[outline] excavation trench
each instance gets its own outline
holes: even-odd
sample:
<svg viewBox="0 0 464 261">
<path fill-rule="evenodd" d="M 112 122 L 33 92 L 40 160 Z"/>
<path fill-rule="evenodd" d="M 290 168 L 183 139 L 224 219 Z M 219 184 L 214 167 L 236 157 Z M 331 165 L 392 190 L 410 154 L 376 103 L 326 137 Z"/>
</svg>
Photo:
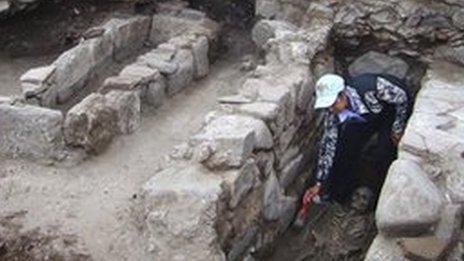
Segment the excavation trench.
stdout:
<svg viewBox="0 0 464 261">
<path fill-rule="evenodd" d="M 333 201 L 321 206 L 316 205 L 312 207 L 306 224 L 303 228 L 291 227 L 273 244 L 257 254 L 259 260 L 322 260 L 363 260 L 377 232 L 374 215 L 379 197 L 390 165 L 397 158 L 397 154 L 384 154 L 377 144 L 378 133 L 374 133 L 364 145 L 358 166 L 353 171 L 355 175 L 354 187 L 359 189 L 354 190 L 349 199 L 342 203 Z M 388 50 L 396 43 L 383 41 L 371 36 L 353 37 L 357 40 L 346 40 L 333 34 L 328 48 L 314 59 L 312 69 L 315 74 L 320 76 L 326 73 L 337 73 L 347 79 L 365 73 L 377 73 L 393 75 L 405 83 L 404 87 L 410 94 L 413 102 L 421 87 L 421 82 L 427 70 L 427 64 L 421 61 L 420 57 L 413 57 L 403 54 L 395 56 L 388 55 Z M 359 211 L 356 207 L 360 204 L 367 204 L 367 209 Z M 315 171 L 315 161 L 309 163 L 311 172 Z M 373 194 L 369 196 L 364 188 L 368 188 Z M 309 158 L 317 159 L 316 154 Z M 312 174 L 310 180 L 314 180 L 314 174 Z"/>
</svg>

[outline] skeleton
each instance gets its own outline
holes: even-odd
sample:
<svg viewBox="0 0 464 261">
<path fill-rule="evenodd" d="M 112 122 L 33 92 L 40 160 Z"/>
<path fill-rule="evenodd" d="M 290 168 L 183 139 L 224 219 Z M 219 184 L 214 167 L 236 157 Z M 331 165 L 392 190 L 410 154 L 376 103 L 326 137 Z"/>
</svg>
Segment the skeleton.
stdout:
<svg viewBox="0 0 464 261">
<path fill-rule="evenodd" d="M 371 190 L 365 187 L 360 187 L 353 192 L 350 204 L 349 206 L 345 206 L 335 203 L 331 206 L 325 219 L 326 221 L 313 232 L 316 239 L 316 252 L 307 260 L 360 260 L 359 253 L 362 253 L 363 248 L 367 247 L 369 239 L 372 237 L 374 229 L 374 219 L 373 214 L 369 211 L 373 201 L 373 194 Z"/>
</svg>

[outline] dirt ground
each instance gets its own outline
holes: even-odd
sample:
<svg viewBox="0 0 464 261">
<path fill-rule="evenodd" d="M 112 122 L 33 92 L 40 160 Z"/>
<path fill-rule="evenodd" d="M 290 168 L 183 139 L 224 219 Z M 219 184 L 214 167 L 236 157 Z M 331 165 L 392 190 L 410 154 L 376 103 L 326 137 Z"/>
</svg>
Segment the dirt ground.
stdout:
<svg viewBox="0 0 464 261">
<path fill-rule="evenodd" d="M 42 5 L 32 12 L 19 13 L 6 20 L 0 21 L 0 95 L 7 96 L 21 94 L 19 77 L 29 69 L 51 63 L 59 54 L 75 45 L 78 41 L 81 34 L 89 28 L 103 23 L 111 17 L 120 13 L 134 13 L 133 4 L 128 2 L 114 2 L 94 0 L 75 1 L 71 0 L 64 0 L 58 5 L 50 1 L 43 1 Z"/>
<path fill-rule="evenodd" d="M 158 111 L 144 111 L 141 128 L 134 134 L 117 138 L 104 154 L 93 158 L 75 167 L 69 168 L 46 167 L 22 161 L 8 160 L 0 160 L 0 235 L 3 230 L 12 231 L 1 224 L 20 224 L 20 228 L 16 234 L 17 238 L 34 232 L 35 236 L 29 239 L 34 242 L 38 238 L 53 238 L 53 242 L 60 242 L 64 247 L 59 249 L 60 255 L 76 255 L 97 260 L 149 260 L 143 245 L 144 240 L 140 235 L 134 222 L 133 201 L 142 186 L 155 172 L 174 146 L 185 140 L 199 129 L 204 116 L 215 106 L 217 93 L 224 88 L 238 88 L 246 75 L 239 70 L 239 61 L 222 60 L 214 65 L 210 74 L 207 78 L 191 86 L 185 91 L 169 100 Z M 17 248 L 19 254 L 24 254 L 24 246 Z M 62 242 L 72 237 L 72 244 Z M 0 236 L 0 250 L 3 242 Z M 6 253 L 12 253 L 7 248 Z"/>
</svg>

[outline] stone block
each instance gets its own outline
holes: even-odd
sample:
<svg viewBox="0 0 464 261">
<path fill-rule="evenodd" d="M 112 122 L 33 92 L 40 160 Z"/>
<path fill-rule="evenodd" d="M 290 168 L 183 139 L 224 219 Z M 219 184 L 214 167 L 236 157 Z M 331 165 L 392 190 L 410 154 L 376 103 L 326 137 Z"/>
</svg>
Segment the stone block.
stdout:
<svg viewBox="0 0 464 261">
<path fill-rule="evenodd" d="M 140 98 L 138 92 L 112 90 L 105 97 L 107 105 L 115 111 L 117 116 L 116 120 L 117 120 L 116 124 L 118 129 L 117 133 L 122 134 L 129 134 L 133 132 L 139 128 L 141 120 L 141 111 Z"/>
<path fill-rule="evenodd" d="M 282 170 L 279 176 L 279 180 L 282 187 L 286 189 L 294 182 L 298 175 L 302 172 L 302 168 L 301 168 L 304 163 L 303 160 L 303 156 L 304 155 L 300 154 L 285 166 Z"/>
<path fill-rule="evenodd" d="M 227 255 L 227 260 L 234 261 L 242 260 L 241 259 L 242 257 L 251 246 L 259 231 L 258 227 L 256 226 L 251 226 L 245 231 L 243 235 L 240 236 L 240 240 L 234 245 L 233 245 L 231 250 Z"/>
<path fill-rule="evenodd" d="M 194 20 L 180 17 L 176 17 L 164 14 L 158 14 L 153 16 L 151 32 L 150 33 L 150 38 L 151 42 L 157 45 L 168 41 L 172 38 L 182 35 L 202 35 L 207 37 L 209 41 L 216 41 L 219 27 L 216 23 L 208 19 Z"/>
<path fill-rule="evenodd" d="M 0 15 L 2 15 L 6 13 L 7 13 L 10 8 L 10 5 L 8 1 L 7 0 L 4 0 L 0 1 Z"/>
<path fill-rule="evenodd" d="M 204 77 L 208 75 L 209 71 L 209 60 L 208 56 L 209 46 L 208 40 L 205 36 L 201 36 L 192 43 L 192 52 L 194 60 L 194 70 L 195 78 L 199 79 Z"/>
<path fill-rule="evenodd" d="M 267 122 L 271 121 L 277 118 L 279 110 L 279 108 L 277 104 L 269 102 L 253 102 L 255 103 L 250 103 L 241 105 L 235 108 L 235 111 L 248 115 L 255 117 L 264 121 Z"/>
<path fill-rule="evenodd" d="M 190 51 L 184 50 L 179 50 L 176 54 L 173 61 L 177 66 L 177 70 L 172 74 L 166 76 L 167 80 L 167 94 L 172 95 L 178 93 L 193 81 L 194 67 L 194 63 L 193 56 Z"/>
<path fill-rule="evenodd" d="M 12 105 L 0 102 L 0 154 L 11 157 L 26 157 L 34 159 L 54 159 L 64 147 L 62 126 L 63 122 L 63 117 L 62 112 L 45 108 L 27 105 Z"/>
<path fill-rule="evenodd" d="M 273 172 L 271 174 L 266 182 L 263 197 L 263 202 L 264 206 L 263 213 L 264 219 L 267 221 L 279 221 L 281 225 L 282 232 L 290 225 L 296 210 L 296 199 L 291 197 L 287 197 L 284 195 L 278 180 Z"/>
<path fill-rule="evenodd" d="M 118 75 L 122 77 L 133 78 L 139 79 L 139 83 L 144 84 L 154 81 L 155 78 L 159 73 L 157 69 L 153 69 L 143 65 L 137 64 L 133 64 L 126 66 Z"/>
<path fill-rule="evenodd" d="M 98 66 L 103 66 L 110 63 L 112 60 L 115 46 L 114 45 L 115 32 L 111 27 L 111 21 L 99 28 L 95 28 L 94 31 L 102 30 L 103 32 L 102 34 L 96 37 L 92 38 L 86 40 L 86 42 L 90 47 L 91 51 L 92 51 L 95 62 Z"/>
<path fill-rule="evenodd" d="M 146 65 L 151 68 L 156 69 L 161 73 L 166 75 L 167 74 L 172 74 L 176 72 L 177 68 L 177 64 L 173 63 L 172 61 L 177 52 L 177 48 L 158 48 L 147 53 L 143 55 L 138 58 L 137 63 Z"/>
<path fill-rule="evenodd" d="M 46 66 L 35 68 L 29 70 L 20 77 L 21 84 L 23 96 L 27 99 L 27 98 L 36 96 L 42 93 L 48 89 L 52 83 L 54 79 L 53 78 L 56 67 L 52 65 Z"/>
<path fill-rule="evenodd" d="M 372 243 L 368 251 L 364 260 L 367 261 L 406 261 L 409 260 L 405 258 L 402 249 L 394 239 L 385 238 L 385 236 L 378 234 Z"/>
<path fill-rule="evenodd" d="M 261 48 L 264 48 L 265 45 L 270 39 L 283 36 L 287 34 L 293 33 L 298 31 L 298 28 L 291 24 L 286 22 L 281 21 L 269 20 L 261 20 L 253 27 L 252 34 L 252 38 L 256 45 Z"/>
<path fill-rule="evenodd" d="M 393 236 L 416 236 L 427 233 L 437 224 L 440 219 L 440 215 L 443 210 L 444 202 L 444 197 L 438 189 L 428 178 L 426 174 L 415 162 L 404 160 L 397 160 L 391 166 L 380 196 L 376 212 L 376 220 L 379 231 L 382 233 Z"/>
<path fill-rule="evenodd" d="M 194 144 L 200 144 L 206 142 L 210 143 L 214 152 L 212 156 L 205 162 L 208 166 L 224 168 L 241 166 L 246 158 L 249 156 L 254 149 L 270 149 L 273 144 L 272 137 L 270 131 L 262 121 L 247 116 L 235 115 L 224 115 L 211 120 L 200 132 L 191 139 Z"/>
<path fill-rule="evenodd" d="M 107 147 L 112 140 L 117 129 L 117 119 L 118 117 L 116 111 L 114 110 L 107 104 L 105 96 L 95 93 L 88 96 L 83 100 L 68 111 L 64 125 L 64 131 L 66 143 L 71 146 L 84 148 L 88 153 L 100 153 Z"/>
<path fill-rule="evenodd" d="M 90 74 L 96 65 L 92 50 L 92 46 L 87 42 L 82 42 L 82 43 L 71 49 L 65 52 L 54 61 L 53 66 L 56 67 L 55 76 L 55 84 L 43 95 L 47 96 L 42 99 L 45 106 L 52 106 L 56 103 L 61 104 L 65 102 L 75 93 L 81 90 L 84 86 Z"/>
<path fill-rule="evenodd" d="M 398 58 L 391 57 L 387 55 L 377 52 L 371 51 L 366 53 L 354 61 L 348 68 L 349 72 L 352 77 L 365 73 L 377 73 L 388 74 L 393 75 L 401 79 L 405 79 L 407 72 L 409 68 L 408 64 L 402 60 Z"/>
<path fill-rule="evenodd" d="M 113 44 L 114 48 L 113 57 L 117 60 L 121 60 L 125 58 L 133 52 L 143 46 L 144 42 L 148 37 L 151 19 L 148 17 L 138 16 L 125 19 L 118 18 L 114 18 L 107 23 L 106 25 L 112 35 L 113 39 Z"/>
<path fill-rule="evenodd" d="M 11 104 L 13 101 L 14 100 L 10 97 L 4 96 L 0 96 L 0 104 Z"/>
<path fill-rule="evenodd" d="M 106 79 L 105 80 L 102 86 L 99 90 L 99 92 L 104 93 L 106 93 L 112 90 L 118 90 L 133 91 L 140 90 L 142 89 L 142 85 L 140 79 L 140 77 L 120 76 L 113 76 Z"/>
<path fill-rule="evenodd" d="M 166 97 L 166 79 L 159 72 L 155 77 L 154 81 L 150 82 L 142 91 L 142 94 L 141 94 L 143 101 L 152 106 L 157 107 L 161 106 L 161 105 L 164 101 Z"/>
<path fill-rule="evenodd" d="M 222 180 L 220 176 L 210 173 L 200 165 L 178 165 L 158 173 L 146 183 L 141 194 L 141 198 L 144 211 L 145 221 L 150 247 L 155 259 L 160 260 L 226 260 L 217 243 L 217 235 L 215 228 L 217 215 L 216 206 L 221 190 Z"/>
<path fill-rule="evenodd" d="M 259 177 L 260 172 L 256 164 L 253 160 L 248 160 L 242 167 L 239 174 L 233 183 L 232 196 L 231 200 L 229 205 L 232 209 L 235 208 L 254 186 L 256 181 Z"/>
<path fill-rule="evenodd" d="M 267 19 L 275 19 L 281 12 L 282 7 L 281 6 L 280 2 L 277 0 L 257 0 L 256 3 L 256 13 L 257 15 Z"/>
</svg>

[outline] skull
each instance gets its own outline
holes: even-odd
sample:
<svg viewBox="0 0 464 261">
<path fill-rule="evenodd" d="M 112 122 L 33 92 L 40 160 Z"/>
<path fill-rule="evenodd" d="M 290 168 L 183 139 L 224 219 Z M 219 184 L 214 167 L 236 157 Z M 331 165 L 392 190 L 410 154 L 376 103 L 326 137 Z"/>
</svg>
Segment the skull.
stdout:
<svg viewBox="0 0 464 261">
<path fill-rule="evenodd" d="M 351 208 L 355 210 L 360 213 L 364 213 L 368 210 L 371 205 L 373 198 L 373 193 L 369 188 L 365 187 L 358 187 L 353 193 L 351 199 Z"/>
</svg>

